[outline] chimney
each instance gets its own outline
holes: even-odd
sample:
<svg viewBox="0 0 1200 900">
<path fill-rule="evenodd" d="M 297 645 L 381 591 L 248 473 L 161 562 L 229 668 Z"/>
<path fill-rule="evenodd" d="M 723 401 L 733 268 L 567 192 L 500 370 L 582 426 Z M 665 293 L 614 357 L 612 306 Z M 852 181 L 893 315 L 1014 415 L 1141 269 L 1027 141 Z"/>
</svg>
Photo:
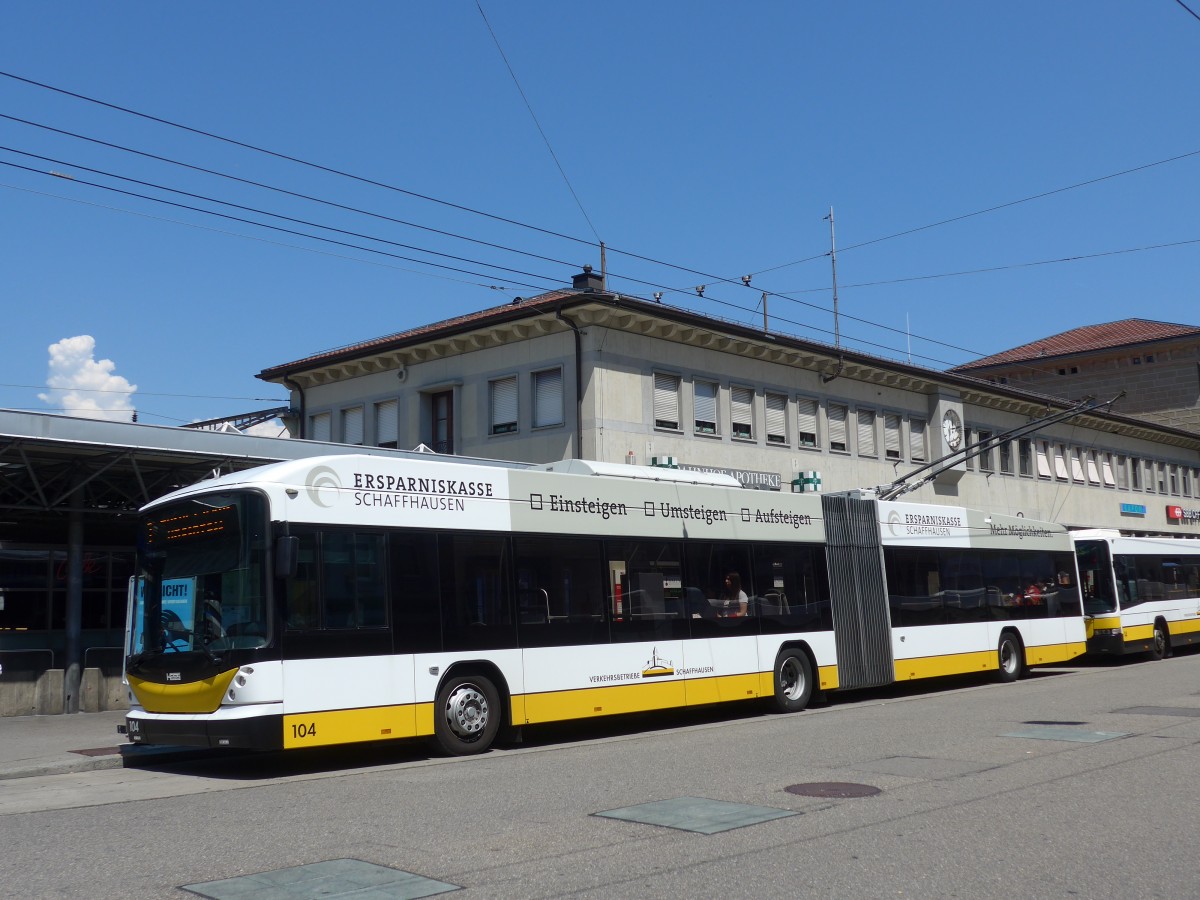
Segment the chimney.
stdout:
<svg viewBox="0 0 1200 900">
<path fill-rule="evenodd" d="M 599 292 L 604 290 L 603 279 L 598 275 L 594 274 L 591 265 L 584 265 L 582 273 L 573 276 L 573 286 L 574 290 L 584 292 Z"/>
</svg>

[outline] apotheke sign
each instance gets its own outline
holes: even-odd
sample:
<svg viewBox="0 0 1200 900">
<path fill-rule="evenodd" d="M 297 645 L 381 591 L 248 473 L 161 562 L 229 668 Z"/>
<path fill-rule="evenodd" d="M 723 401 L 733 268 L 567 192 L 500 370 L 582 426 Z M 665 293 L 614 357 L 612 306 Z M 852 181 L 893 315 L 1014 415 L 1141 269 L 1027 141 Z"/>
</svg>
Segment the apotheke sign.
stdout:
<svg viewBox="0 0 1200 900">
<path fill-rule="evenodd" d="M 683 470 L 730 475 L 737 479 L 746 488 L 780 491 L 782 479 L 779 473 L 729 468 L 723 467 L 681 464 L 678 468 Z"/>
</svg>

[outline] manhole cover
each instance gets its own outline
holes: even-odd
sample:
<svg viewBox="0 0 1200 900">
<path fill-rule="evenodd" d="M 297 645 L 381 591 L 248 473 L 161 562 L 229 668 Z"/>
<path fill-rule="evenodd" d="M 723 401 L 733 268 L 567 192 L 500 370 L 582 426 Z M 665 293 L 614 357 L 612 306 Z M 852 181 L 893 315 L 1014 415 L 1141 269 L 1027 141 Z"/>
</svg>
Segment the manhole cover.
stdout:
<svg viewBox="0 0 1200 900">
<path fill-rule="evenodd" d="M 788 792 L 796 795 L 827 798 L 853 798 L 873 796 L 881 793 L 881 789 L 870 785 L 853 783 L 835 782 L 826 782 L 822 783 L 810 783 L 790 785 L 784 789 Z"/>
</svg>

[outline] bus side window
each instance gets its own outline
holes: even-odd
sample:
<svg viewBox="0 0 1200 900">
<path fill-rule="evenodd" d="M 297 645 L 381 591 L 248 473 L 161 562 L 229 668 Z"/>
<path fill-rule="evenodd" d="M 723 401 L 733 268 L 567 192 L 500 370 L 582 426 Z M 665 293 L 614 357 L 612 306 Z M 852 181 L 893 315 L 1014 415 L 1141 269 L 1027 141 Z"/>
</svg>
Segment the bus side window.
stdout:
<svg viewBox="0 0 1200 900">
<path fill-rule="evenodd" d="M 295 576 L 287 580 L 287 595 L 286 628 L 293 630 L 306 630 L 316 628 L 320 620 L 318 577 L 318 536 L 313 533 L 299 534 L 298 564 Z"/>
<path fill-rule="evenodd" d="M 500 536 L 481 534 L 458 535 L 442 535 L 439 544 L 439 562 L 441 569 L 444 649 L 448 651 L 478 649 L 486 647 L 505 648 L 518 646 L 508 587 L 509 568 L 508 541 Z"/>
</svg>

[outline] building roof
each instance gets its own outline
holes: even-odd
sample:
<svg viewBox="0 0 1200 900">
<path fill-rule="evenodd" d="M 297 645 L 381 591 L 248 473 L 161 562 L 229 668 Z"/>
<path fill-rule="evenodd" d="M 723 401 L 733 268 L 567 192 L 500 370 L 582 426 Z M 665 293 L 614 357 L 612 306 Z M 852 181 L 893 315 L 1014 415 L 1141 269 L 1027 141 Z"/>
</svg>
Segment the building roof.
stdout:
<svg viewBox="0 0 1200 900">
<path fill-rule="evenodd" d="M 1179 337 L 1200 336 L 1200 327 L 1131 318 L 1108 323 L 1080 327 L 1047 337 L 955 367 L 950 370 L 960 372 L 975 369 L 1026 363 L 1032 361 L 1160 341 Z"/>
<path fill-rule="evenodd" d="M 573 290 L 555 290 L 527 299 L 518 297 L 511 302 L 420 326 L 404 331 L 325 351 L 303 358 L 264 369 L 257 377 L 269 381 L 280 378 L 294 372 L 321 366 L 328 363 L 362 356 L 404 346 L 436 334 L 452 333 L 464 328 L 476 327 L 492 321 L 498 322 L 517 317 L 525 317 L 534 311 L 550 308 L 563 299 L 579 296 L 580 292 Z"/>
</svg>

